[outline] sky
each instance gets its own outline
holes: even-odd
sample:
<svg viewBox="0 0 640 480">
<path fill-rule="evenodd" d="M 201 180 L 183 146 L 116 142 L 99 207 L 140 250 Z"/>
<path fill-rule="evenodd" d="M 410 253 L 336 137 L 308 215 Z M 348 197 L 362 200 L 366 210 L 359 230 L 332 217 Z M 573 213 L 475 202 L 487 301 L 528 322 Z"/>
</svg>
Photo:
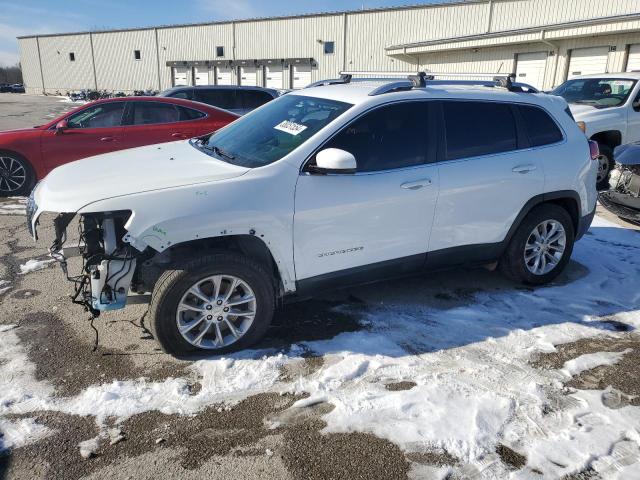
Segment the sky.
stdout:
<svg viewBox="0 0 640 480">
<path fill-rule="evenodd" d="M 54 2 L 50 0 L 0 0 L 0 65 L 13 65 L 19 60 L 16 36 L 25 35 L 107 29 L 151 26 L 180 23 L 189 23 L 330 11 L 338 11 L 404 5 L 420 3 L 434 3 L 435 0 L 301 0 L 296 1 L 286 0 L 186 0 L 179 2 L 173 0 L 79 0 Z"/>
</svg>

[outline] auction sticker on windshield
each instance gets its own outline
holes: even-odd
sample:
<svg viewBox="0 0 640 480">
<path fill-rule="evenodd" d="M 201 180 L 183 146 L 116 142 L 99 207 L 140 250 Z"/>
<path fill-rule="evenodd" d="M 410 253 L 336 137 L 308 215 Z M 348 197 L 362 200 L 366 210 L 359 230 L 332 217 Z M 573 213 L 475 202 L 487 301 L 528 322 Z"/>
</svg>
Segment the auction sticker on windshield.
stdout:
<svg viewBox="0 0 640 480">
<path fill-rule="evenodd" d="M 304 131 L 308 127 L 288 120 L 285 120 L 273 127 L 276 129 L 288 133 L 292 135 L 297 135 Z"/>
</svg>

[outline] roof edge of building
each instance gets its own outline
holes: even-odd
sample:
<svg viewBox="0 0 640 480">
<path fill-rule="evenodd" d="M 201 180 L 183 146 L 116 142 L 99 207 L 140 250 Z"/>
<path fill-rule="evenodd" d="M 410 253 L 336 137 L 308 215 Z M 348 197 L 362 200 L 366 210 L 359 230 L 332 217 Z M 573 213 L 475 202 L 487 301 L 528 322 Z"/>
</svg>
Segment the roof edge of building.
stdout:
<svg viewBox="0 0 640 480">
<path fill-rule="evenodd" d="M 299 19 L 318 17 L 364 14 L 374 12 L 410 10 L 437 8 L 470 4 L 475 4 L 488 3 L 493 0 L 440 0 L 436 3 L 425 3 L 391 7 L 382 7 L 353 10 L 336 11 L 309 13 L 293 15 L 286 15 L 267 17 L 260 17 L 204 22 L 139 27 L 89 30 L 72 32 L 58 33 L 36 34 L 17 36 L 17 39 L 39 38 L 65 36 L 113 33 L 136 31 L 192 27 L 257 22 L 278 20 Z"/>
<path fill-rule="evenodd" d="M 534 33 L 544 31 L 559 30 L 568 28 L 593 25 L 607 23 L 623 21 L 630 21 L 640 19 L 640 12 L 635 13 L 604 17 L 593 18 L 548 25 L 541 25 L 516 29 L 454 37 L 450 37 L 419 42 L 415 42 L 403 44 L 393 45 L 385 47 L 385 51 L 402 50 L 412 48 L 417 48 L 452 43 L 466 42 L 476 40 L 480 40 L 503 37 L 518 34 Z"/>
</svg>

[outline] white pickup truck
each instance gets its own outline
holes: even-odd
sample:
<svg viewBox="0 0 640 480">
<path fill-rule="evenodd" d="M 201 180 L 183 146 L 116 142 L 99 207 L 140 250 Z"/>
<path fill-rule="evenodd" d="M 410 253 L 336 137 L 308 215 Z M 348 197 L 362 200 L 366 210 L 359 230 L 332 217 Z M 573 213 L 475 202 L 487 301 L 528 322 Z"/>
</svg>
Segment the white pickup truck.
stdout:
<svg viewBox="0 0 640 480">
<path fill-rule="evenodd" d="M 598 188 L 607 188 L 610 170 L 614 167 L 613 150 L 617 146 L 640 141 L 640 72 L 599 74 L 577 76 L 563 83 L 550 93 L 565 98 L 576 121 L 585 123 L 587 138 L 597 141 L 600 149 L 598 180 Z"/>
</svg>

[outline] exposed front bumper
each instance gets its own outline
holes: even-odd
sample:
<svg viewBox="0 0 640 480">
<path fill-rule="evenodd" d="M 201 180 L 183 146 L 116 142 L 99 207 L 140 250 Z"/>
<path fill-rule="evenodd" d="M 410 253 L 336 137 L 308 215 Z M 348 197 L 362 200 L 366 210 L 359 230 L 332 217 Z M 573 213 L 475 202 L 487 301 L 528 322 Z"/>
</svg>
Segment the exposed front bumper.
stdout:
<svg viewBox="0 0 640 480">
<path fill-rule="evenodd" d="M 640 222 L 640 198 L 629 194 L 626 194 L 613 190 L 604 191 L 599 194 L 599 201 L 604 207 L 612 213 L 622 218 L 636 222 Z"/>
</svg>

